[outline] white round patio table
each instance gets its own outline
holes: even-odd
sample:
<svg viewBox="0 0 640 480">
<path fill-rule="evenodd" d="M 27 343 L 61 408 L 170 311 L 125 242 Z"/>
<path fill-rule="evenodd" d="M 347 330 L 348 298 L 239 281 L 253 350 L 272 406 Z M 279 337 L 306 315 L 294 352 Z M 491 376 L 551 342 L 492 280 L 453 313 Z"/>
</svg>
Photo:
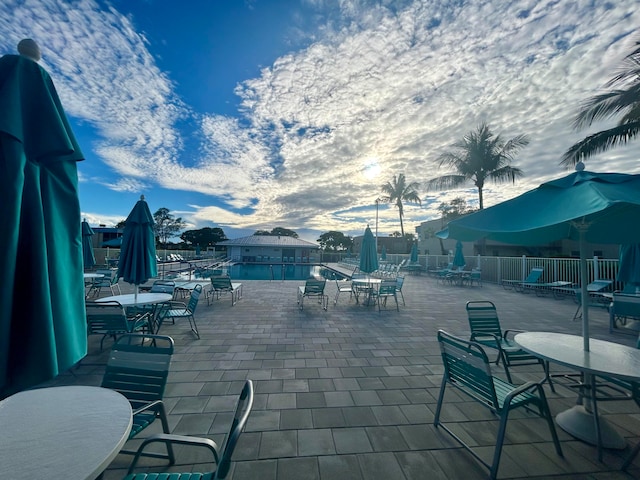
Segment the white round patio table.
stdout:
<svg viewBox="0 0 640 480">
<path fill-rule="evenodd" d="M 126 294 L 103 297 L 96 300 L 97 303 L 115 301 L 119 303 L 124 307 L 128 307 L 146 305 L 150 305 L 167 302 L 172 300 L 172 295 L 164 293 L 138 293 L 137 296 L 134 294 Z"/>
<path fill-rule="evenodd" d="M 104 274 L 98 273 L 84 273 L 84 280 L 91 280 L 101 278 L 105 277 L 104 276 Z"/>
<path fill-rule="evenodd" d="M 63 386 L 22 391 L 0 402 L 0 478 L 13 480 L 44 478 L 94 479 L 102 473 L 116 456 L 128 438 L 132 423 L 132 411 L 129 401 L 121 394 L 105 388 L 84 386 Z"/>
<path fill-rule="evenodd" d="M 615 377 L 627 381 L 636 382 L 640 381 L 640 349 L 597 339 L 589 339 L 589 351 L 583 350 L 583 336 L 549 332 L 526 332 L 515 335 L 514 339 L 522 349 L 545 360 L 583 372 L 591 380 L 596 375 Z M 573 436 L 598 447 L 598 455 L 601 459 L 601 448 L 625 449 L 626 441 L 609 423 L 598 417 L 584 405 L 577 405 L 567 410 L 559 413 L 556 417 L 557 424 Z M 601 436 L 600 443 L 598 441 L 597 429 L 599 425 Z M 596 400 L 591 399 L 594 404 L 594 409 L 597 413 Z M 589 385 L 593 389 L 593 382 Z"/>
</svg>

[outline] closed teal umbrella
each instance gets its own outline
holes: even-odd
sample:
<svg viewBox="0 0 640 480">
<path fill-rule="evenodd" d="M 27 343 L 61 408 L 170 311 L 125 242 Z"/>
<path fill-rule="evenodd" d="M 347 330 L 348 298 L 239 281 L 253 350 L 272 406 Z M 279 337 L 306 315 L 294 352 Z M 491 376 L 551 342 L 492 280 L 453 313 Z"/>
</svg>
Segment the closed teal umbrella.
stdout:
<svg viewBox="0 0 640 480">
<path fill-rule="evenodd" d="M 458 240 L 456 243 L 455 252 L 454 258 L 452 264 L 456 267 L 463 267 L 466 265 L 466 261 L 464 257 L 463 251 L 463 247 L 462 242 Z"/>
<path fill-rule="evenodd" d="M 619 259 L 619 269 L 617 279 L 626 284 L 640 285 L 640 244 L 635 243 L 633 244 L 629 244 L 621 245 Z"/>
<path fill-rule="evenodd" d="M 359 267 L 360 271 L 367 273 L 371 273 L 377 270 L 379 265 L 378 262 L 376 247 L 376 242 L 371 230 L 368 225 L 364 233 L 361 249 Z"/>
<path fill-rule="evenodd" d="M 386 246 L 384 245 L 382 246 L 381 255 L 381 260 L 386 260 L 387 258 L 387 253 Z"/>
<path fill-rule="evenodd" d="M 92 237 L 94 232 L 89 224 L 84 220 L 81 225 L 82 237 L 83 263 L 85 269 L 89 269 L 93 267 L 96 263 L 92 242 Z"/>
<path fill-rule="evenodd" d="M 128 283 L 135 285 L 135 294 L 137 295 L 139 285 L 144 283 L 157 275 L 157 268 L 155 242 L 154 227 L 155 222 L 143 195 L 136 204 L 127 218 L 125 224 L 120 256 L 118 264 L 118 276 Z"/>
<path fill-rule="evenodd" d="M 3 277 L 0 292 L 0 398 L 36 385 L 66 371 L 87 354 L 87 339 L 84 294 L 81 221 L 78 191 L 76 162 L 84 158 L 69 124 L 53 83 L 47 72 L 33 60 L 20 55 L 5 55 L 0 60 L 0 162 L 3 166 L 3 173 L 0 177 L 0 207 L 6 233 L 0 237 L 0 271 Z"/>
<path fill-rule="evenodd" d="M 413 263 L 417 263 L 418 261 L 418 251 L 417 244 L 415 243 L 413 243 L 410 254 L 410 262 Z"/>
</svg>

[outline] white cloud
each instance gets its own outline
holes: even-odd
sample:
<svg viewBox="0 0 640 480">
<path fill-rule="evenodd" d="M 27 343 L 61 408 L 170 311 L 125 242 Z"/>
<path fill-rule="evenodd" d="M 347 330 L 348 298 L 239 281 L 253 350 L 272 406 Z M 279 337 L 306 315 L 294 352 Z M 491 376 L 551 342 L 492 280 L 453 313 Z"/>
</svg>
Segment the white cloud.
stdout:
<svg viewBox="0 0 640 480">
<path fill-rule="evenodd" d="M 515 164 L 525 170 L 526 177 L 514 185 L 486 185 L 484 205 L 489 206 L 565 173 L 558 165 L 563 151 L 588 132 L 572 132 L 571 119 L 581 102 L 598 91 L 631 48 L 640 18 L 635 0 L 602 3 L 517 0 L 488 0 L 462 3 L 421 1 L 387 2 L 340 1 L 337 9 L 334 2 L 307 0 L 325 21 L 313 32 L 314 43 L 277 59 L 257 77 L 242 81 L 237 90 L 243 106 L 236 119 L 209 112 L 194 112 L 179 99 L 169 73 L 160 71 L 151 53 L 155 49 L 135 27 L 136 22 L 91 0 L 68 2 L 49 1 L 6 2 L 0 9 L 0 45 L 9 52 L 21 37 L 31 36 L 41 41 L 45 67 L 53 74 L 68 113 L 96 127 L 103 139 L 93 150 L 120 178 L 110 183 L 114 190 L 135 191 L 156 184 L 164 188 L 197 191 L 223 201 L 229 208 L 201 205 L 188 220 L 196 224 L 213 221 L 243 228 L 283 226 L 358 233 L 375 220 L 375 202 L 381 184 L 403 171 L 409 180 L 422 182 L 441 174 L 434 159 L 482 121 L 507 138 L 523 133 L 530 135 L 531 145 L 522 151 Z M 590 159 L 588 167 L 597 171 L 640 172 L 637 143 Z M 471 187 L 457 191 L 429 193 L 435 204 L 406 208 L 405 229 L 436 214 L 437 203 L 462 195 L 475 201 L 477 194 Z M 201 148 L 196 159 L 183 148 L 187 140 L 180 124 L 184 121 L 198 123 Z M 382 234 L 400 230 L 395 208 L 379 208 L 379 228 Z M 365 166 L 375 157 L 381 171 L 377 178 L 368 177 Z"/>
</svg>

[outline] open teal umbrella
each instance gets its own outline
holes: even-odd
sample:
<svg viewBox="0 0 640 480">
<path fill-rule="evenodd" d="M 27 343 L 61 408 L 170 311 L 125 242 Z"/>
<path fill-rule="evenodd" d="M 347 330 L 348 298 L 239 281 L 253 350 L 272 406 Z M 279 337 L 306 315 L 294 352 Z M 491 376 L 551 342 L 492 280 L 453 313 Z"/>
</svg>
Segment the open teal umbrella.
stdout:
<svg viewBox="0 0 640 480">
<path fill-rule="evenodd" d="M 386 260 L 387 258 L 387 252 L 386 247 L 387 246 L 383 245 L 381 251 L 381 260 Z"/>
<path fill-rule="evenodd" d="M 485 238 L 507 243 L 525 245 L 538 245 L 562 239 L 571 239 L 579 242 L 583 345 L 585 351 L 589 351 L 589 297 L 587 289 L 586 243 L 628 244 L 637 243 L 640 235 L 640 175 L 612 173 L 596 173 L 583 170 L 583 164 L 579 163 L 573 174 L 545 183 L 534 189 L 510 200 L 450 222 L 446 231 L 437 233 L 440 237 L 471 241 Z M 584 405 L 577 405 L 557 415 L 556 421 L 577 437 L 592 443 L 596 441 L 592 432 L 593 420 L 588 403 Z M 605 424 L 601 419 L 600 429 Z"/>
<path fill-rule="evenodd" d="M 89 269 L 93 267 L 96 263 L 93 248 L 92 242 L 93 230 L 86 220 L 83 220 L 81 227 L 82 237 L 83 263 L 85 269 Z"/>
<path fill-rule="evenodd" d="M 154 228 L 155 223 L 148 206 L 142 195 L 125 221 L 124 231 L 118 267 L 118 277 L 131 284 L 135 285 L 135 296 L 138 292 L 138 286 L 146 282 L 157 275 L 157 267 Z"/>
<path fill-rule="evenodd" d="M 87 351 L 86 318 L 85 314 L 81 225 L 76 162 L 84 158 L 69 124 L 54 85 L 47 72 L 36 63 L 39 57 L 31 59 L 21 55 L 5 55 L 0 60 L 0 162 L 4 168 L 0 179 L 0 206 L 5 232 L 0 238 L 0 271 L 2 275 L 2 287 L 0 291 L 0 398 L 49 380 L 72 366 L 85 356 Z M 26 46 L 37 51 L 36 43 L 21 41 L 19 48 Z"/>
<path fill-rule="evenodd" d="M 376 241 L 371 230 L 368 225 L 364 233 L 361 249 L 359 267 L 360 271 L 367 273 L 371 273 L 377 270 L 379 266 L 378 261 L 376 247 Z"/>
<path fill-rule="evenodd" d="M 458 267 L 462 268 L 466 265 L 466 261 L 464 257 L 463 251 L 463 247 L 462 242 L 458 240 L 456 243 L 454 258 L 452 263 L 454 267 Z"/>
<path fill-rule="evenodd" d="M 581 170 L 581 162 L 575 173 L 543 184 L 537 188 L 505 202 L 449 222 L 447 229 L 436 234 L 441 238 L 453 238 L 463 241 L 473 241 L 484 238 L 512 244 L 525 245 L 539 245 L 558 240 L 567 239 L 578 241 L 580 246 L 580 273 L 581 277 L 584 349 L 589 350 L 588 294 L 587 290 L 586 243 L 624 244 L 637 242 L 640 236 L 640 175 L 612 173 L 596 173 Z"/>
<path fill-rule="evenodd" d="M 415 243 L 413 243 L 410 253 L 410 262 L 413 263 L 417 263 L 418 261 L 418 251 L 417 244 Z"/>
<path fill-rule="evenodd" d="M 112 239 L 102 242 L 102 246 L 105 247 L 121 247 L 122 245 L 123 237 L 117 237 Z"/>
</svg>

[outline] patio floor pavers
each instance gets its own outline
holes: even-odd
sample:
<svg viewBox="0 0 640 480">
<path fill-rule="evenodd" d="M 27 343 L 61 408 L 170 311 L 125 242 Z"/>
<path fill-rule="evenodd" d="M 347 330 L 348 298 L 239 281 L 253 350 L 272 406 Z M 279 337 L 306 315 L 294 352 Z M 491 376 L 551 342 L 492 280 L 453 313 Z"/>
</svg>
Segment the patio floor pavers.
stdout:
<svg viewBox="0 0 640 480">
<path fill-rule="evenodd" d="M 571 299 L 560 300 L 507 291 L 496 285 L 465 287 L 442 285 L 427 276 L 408 276 L 403 289 L 407 305 L 378 313 L 377 307 L 359 305 L 345 296 L 325 311 L 311 304 L 301 311 L 295 301 L 298 281 L 243 281 L 244 295 L 233 308 L 228 301 L 199 305 L 196 315 L 201 337 L 196 339 L 185 323 L 164 324 L 160 333 L 173 336 L 176 347 L 165 398 L 171 423 L 179 434 L 207 435 L 219 442 L 228 430 L 235 401 L 245 378 L 254 379 L 256 396 L 253 410 L 237 449 L 230 479 L 288 480 L 373 479 L 462 478 L 486 478 L 487 471 L 432 423 L 443 369 L 435 333 L 439 328 L 468 337 L 465 303 L 470 300 L 491 300 L 496 304 L 503 328 L 552 331 L 580 334 L 580 322 L 571 321 L 576 306 Z M 558 428 L 566 458 L 556 457 L 544 420 L 526 413 L 511 417 L 498 478 L 627 478 L 640 477 L 640 457 L 627 474 L 618 471 L 626 451 L 605 450 L 604 464 L 596 461 L 596 448 L 576 440 Z M 443 418 L 490 459 L 497 425 L 484 408 L 448 388 Z M 599 403 L 599 409 L 633 445 L 640 440 L 640 409 L 629 401 Z M 100 353 L 96 339 L 91 339 L 89 357 L 71 374 L 62 375 L 46 385 L 99 384 L 110 341 L 105 341 L 105 352 Z M 604 309 L 591 309 L 591 336 L 634 346 L 635 337 L 608 333 L 608 315 Z M 575 391 L 559 385 L 556 395 L 546 389 L 553 415 L 575 403 Z M 203 456 L 190 454 L 181 457 L 171 471 L 211 469 Z M 130 458 L 120 455 L 103 475 L 105 480 L 123 478 Z M 540 379 L 540 368 L 526 367 L 511 369 L 516 382 Z M 335 283 L 326 284 L 330 299 L 335 293 Z M 163 467 L 162 459 L 144 463 Z M 497 368 L 494 373 L 502 377 L 503 369 Z"/>
</svg>

